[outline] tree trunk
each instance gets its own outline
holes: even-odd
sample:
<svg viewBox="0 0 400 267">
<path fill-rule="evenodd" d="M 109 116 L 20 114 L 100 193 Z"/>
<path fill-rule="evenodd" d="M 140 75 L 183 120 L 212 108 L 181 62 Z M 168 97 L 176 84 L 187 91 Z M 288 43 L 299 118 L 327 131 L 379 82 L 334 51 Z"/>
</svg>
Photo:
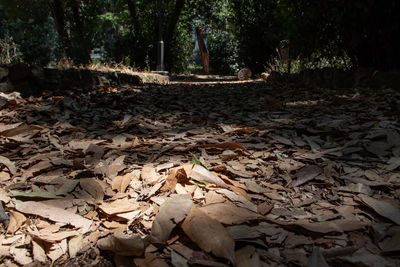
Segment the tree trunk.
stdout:
<svg viewBox="0 0 400 267">
<path fill-rule="evenodd" d="M 203 70 L 205 74 L 209 74 L 209 56 L 208 51 L 203 38 L 202 34 L 202 30 L 198 27 L 196 27 L 196 33 L 198 44 L 200 51 L 202 60 Z"/>
<path fill-rule="evenodd" d="M 171 61 L 170 57 L 171 55 L 172 41 L 176 27 L 177 24 L 179 20 L 179 18 L 185 3 L 185 0 L 176 0 L 174 9 L 172 13 L 169 18 L 167 28 L 164 35 L 165 51 L 165 60 L 171 64 L 172 59 Z"/>
<path fill-rule="evenodd" d="M 72 0 L 71 2 L 71 6 L 74 18 L 75 30 L 77 33 L 79 39 L 79 43 L 81 44 L 82 51 L 79 55 L 79 63 L 87 64 L 91 62 L 90 51 L 91 53 L 89 46 L 90 47 L 88 38 L 85 36 L 84 27 L 84 23 L 81 17 L 80 11 L 79 9 L 81 2 L 81 0 Z"/>
<path fill-rule="evenodd" d="M 141 29 L 138 15 L 137 10 L 136 4 L 134 0 L 126 0 L 126 2 L 128 6 L 129 13 L 132 21 L 132 23 L 134 30 L 134 35 L 136 38 L 140 38 L 141 34 Z"/>
<path fill-rule="evenodd" d="M 59 36 L 62 51 L 61 52 L 63 58 L 69 57 L 70 55 L 70 41 L 68 32 L 66 28 L 65 15 L 65 8 L 64 1 L 62 0 L 49 0 L 48 2 L 51 12 L 51 14 L 55 22 L 56 30 Z"/>
</svg>

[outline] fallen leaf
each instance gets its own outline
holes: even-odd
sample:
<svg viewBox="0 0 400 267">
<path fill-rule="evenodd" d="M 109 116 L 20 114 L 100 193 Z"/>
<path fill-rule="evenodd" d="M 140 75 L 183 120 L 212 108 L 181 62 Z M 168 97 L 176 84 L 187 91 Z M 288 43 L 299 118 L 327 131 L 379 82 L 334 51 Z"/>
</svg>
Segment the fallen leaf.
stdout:
<svg viewBox="0 0 400 267">
<path fill-rule="evenodd" d="M 226 203 L 216 203 L 208 205 L 199 208 L 209 216 L 214 219 L 226 225 L 239 224 L 250 221 L 255 220 L 263 219 L 263 216 L 249 210 L 245 208 L 238 207 L 232 204 Z"/>
<path fill-rule="evenodd" d="M 9 234 L 13 234 L 23 225 L 26 220 L 26 217 L 22 214 L 16 211 L 14 211 L 10 210 L 10 219 L 9 224 L 7 228 L 7 233 Z"/>
<path fill-rule="evenodd" d="M 37 239 L 45 241 L 49 243 L 54 243 L 59 242 L 66 239 L 80 234 L 80 231 L 70 231 L 52 232 L 48 233 L 45 229 L 44 230 L 38 231 L 32 230 L 28 230 L 29 234 Z"/>
<path fill-rule="evenodd" d="M 188 262 L 185 258 L 180 255 L 173 250 L 171 252 L 171 262 L 173 266 L 180 267 L 189 267 Z"/>
<path fill-rule="evenodd" d="M 14 163 L 12 161 L 5 157 L 0 155 L 0 164 L 2 164 L 6 166 L 9 170 L 12 175 L 16 174 L 17 170 Z"/>
<path fill-rule="evenodd" d="M 193 165 L 193 167 L 188 175 L 190 177 L 198 181 L 206 181 L 206 182 L 214 184 L 218 186 L 226 188 L 228 187 L 226 183 L 220 178 L 216 175 L 212 173 L 203 167 L 199 165 Z"/>
<path fill-rule="evenodd" d="M 238 194 L 230 191 L 226 189 L 220 189 L 216 192 L 222 194 L 228 198 L 233 202 L 238 202 L 238 205 L 245 208 L 249 209 L 250 211 L 257 212 L 257 206 L 247 199 L 241 195 Z"/>
<path fill-rule="evenodd" d="M 361 229 L 368 225 L 368 223 L 367 223 L 352 219 L 339 219 L 337 220 L 328 221 L 320 222 L 316 222 L 312 223 L 308 222 L 302 222 L 302 220 L 298 220 L 300 221 L 294 223 L 294 224 L 310 231 L 325 234 L 333 232 L 340 233 L 349 231 L 353 231 Z"/>
<path fill-rule="evenodd" d="M 130 173 L 128 173 L 123 176 L 117 176 L 113 178 L 112 183 L 112 189 L 122 193 L 125 192 L 126 189 L 129 185 L 131 181 L 134 177 L 134 175 Z"/>
<path fill-rule="evenodd" d="M 104 193 L 103 188 L 96 179 L 90 178 L 84 178 L 79 181 L 81 187 L 93 197 L 97 203 L 98 203 L 102 201 L 104 197 Z"/>
<path fill-rule="evenodd" d="M 82 228 L 83 234 L 89 231 L 92 222 L 90 220 L 86 219 L 79 215 L 66 211 L 63 209 L 55 207 L 38 202 L 31 201 L 23 202 L 17 201 L 15 204 L 15 208 L 22 213 L 36 215 L 49 219 L 53 221 L 72 225 L 79 228 Z"/>
<path fill-rule="evenodd" d="M 55 195 L 66 195 L 75 189 L 79 182 L 78 180 L 66 180 L 62 185 L 55 193 Z"/>
<path fill-rule="evenodd" d="M 145 165 L 142 169 L 141 172 L 141 176 L 142 180 L 149 184 L 154 184 L 159 180 L 160 176 L 156 171 L 156 170 L 153 166 L 149 165 Z"/>
<path fill-rule="evenodd" d="M 31 257 L 28 256 L 28 250 L 24 248 L 20 248 L 12 247 L 10 249 L 10 254 L 17 263 L 23 266 L 26 265 L 30 264 L 33 261 Z"/>
<path fill-rule="evenodd" d="M 358 266 L 379 267 L 384 266 L 387 267 L 393 267 L 397 266 L 396 264 L 392 263 L 383 257 L 382 256 L 373 254 L 365 249 L 366 248 L 362 248 L 350 255 L 342 257 L 339 258 L 349 263 L 353 266 Z"/>
<path fill-rule="evenodd" d="M 236 262 L 236 266 L 239 267 L 250 267 L 248 266 L 254 267 L 263 266 L 261 262 L 260 257 L 255 248 L 255 247 L 248 245 L 240 249 L 235 252 Z"/>
<path fill-rule="evenodd" d="M 225 229 L 221 223 L 214 219 L 210 217 L 200 209 L 196 207 L 192 207 L 189 212 L 186 218 L 183 222 L 181 226 L 186 235 L 195 243 L 202 249 L 207 252 L 212 252 L 215 256 L 224 258 L 230 261 L 235 266 L 235 256 L 234 251 L 235 243 L 233 239 L 229 234 L 229 232 Z"/>
<path fill-rule="evenodd" d="M 10 192 L 12 195 L 13 196 L 17 198 L 21 197 L 22 198 L 30 198 L 47 199 L 54 199 L 63 198 L 55 194 L 45 191 L 26 192 L 23 192 L 11 190 Z"/>
<path fill-rule="evenodd" d="M 125 256 L 139 256 L 143 254 L 144 250 L 144 243 L 142 239 L 139 235 L 130 235 L 126 234 L 120 231 L 111 235 L 110 235 L 105 238 L 98 240 L 97 245 L 99 249 L 104 250 L 113 251 L 116 255 Z"/>
<path fill-rule="evenodd" d="M 165 261 L 165 260 L 151 253 L 147 253 L 146 252 L 144 260 L 143 258 L 135 258 L 134 261 L 135 266 L 152 267 L 169 267 L 169 266 Z"/>
<path fill-rule="evenodd" d="M 33 259 L 36 261 L 43 263 L 45 263 L 48 259 L 45 251 L 43 242 L 39 240 L 32 240 L 32 247 Z"/>
<path fill-rule="evenodd" d="M 319 175 L 323 171 L 318 166 L 314 165 L 307 165 L 298 171 L 296 175 L 297 179 L 292 185 L 292 187 L 296 187 L 301 185 L 313 179 Z"/>
<path fill-rule="evenodd" d="M 223 142 L 225 143 L 211 144 L 205 144 L 198 146 L 200 147 L 209 148 L 213 148 L 230 149 L 239 149 L 244 151 L 249 154 L 251 154 L 244 146 L 234 142 Z"/>
<path fill-rule="evenodd" d="M 307 264 L 307 267 L 329 267 L 323 255 L 318 247 L 314 248 L 312 253 Z"/>
<path fill-rule="evenodd" d="M 394 206 L 390 203 L 382 200 L 378 200 L 374 198 L 364 195 L 361 194 L 357 196 L 364 204 L 371 208 L 377 213 L 382 216 L 390 220 L 398 225 L 400 225 L 400 209 Z"/>
<path fill-rule="evenodd" d="M 190 209 L 192 205 L 192 201 L 190 195 L 177 195 L 168 199 L 164 202 L 160 208 L 158 213 L 155 218 L 152 225 L 151 235 L 150 236 L 153 243 L 164 244 L 168 239 L 172 231 L 178 223 L 180 223 L 186 216 Z"/>
<path fill-rule="evenodd" d="M 75 236 L 71 238 L 68 242 L 68 248 L 69 254 L 71 258 L 74 258 L 82 247 L 83 245 L 83 235 L 81 234 L 76 236 Z"/>
<path fill-rule="evenodd" d="M 118 146 L 119 146 L 125 142 L 127 138 L 126 136 L 122 135 L 116 135 L 118 136 L 114 136 L 112 139 L 113 145 Z"/>
<path fill-rule="evenodd" d="M 114 201 L 101 204 L 99 207 L 104 213 L 110 216 L 111 215 L 115 215 L 117 214 L 130 212 L 135 210 L 139 208 L 139 207 L 134 199 L 122 198 L 124 199 L 118 199 Z"/>
<path fill-rule="evenodd" d="M 53 262 L 55 261 L 62 256 L 67 253 L 68 246 L 67 244 L 67 240 L 65 239 L 58 243 L 53 243 L 50 248 L 50 250 L 47 254 L 47 255 Z"/>
</svg>

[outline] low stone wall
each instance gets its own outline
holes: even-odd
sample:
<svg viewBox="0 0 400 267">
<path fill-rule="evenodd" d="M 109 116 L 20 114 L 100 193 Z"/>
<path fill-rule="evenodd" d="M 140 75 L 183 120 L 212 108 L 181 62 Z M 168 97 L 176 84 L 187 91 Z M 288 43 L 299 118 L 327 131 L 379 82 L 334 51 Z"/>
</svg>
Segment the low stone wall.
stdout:
<svg viewBox="0 0 400 267">
<path fill-rule="evenodd" d="M 102 85 L 114 86 L 124 84 L 136 85 L 149 84 L 164 84 L 169 82 L 169 77 L 166 75 L 162 75 L 154 73 L 138 73 L 130 74 L 118 72 L 103 72 L 84 69 L 64 69 L 43 68 L 36 66 L 29 66 L 22 64 L 17 64 L 13 65 L 0 65 L 0 92 L 8 93 L 14 91 L 20 92 L 23 97 L 34 95 L 38 95 L 44 90 L 73 90 L 77 88 L 82 89 L 89 89 L 95 86 L 104 86 Z"/>
<path fill-rule="evenodd" d="M 354 87 L 365 88 L 391 88 L 400 90 L 400 70 L 380 71 L 375 71 L 371 69 L 360 69 L 353 71 L 346 71 L 338 69 L 324 68 L 325 69 L 309 70 L 305 70 L 298 73 L 290 74 L 274 72 L 271 73 L 264 78 L 268 81 L 266 82 L 277 83 L 289 83 L 293 86 L 306 88 L 309 87 L 332 88 L 350 88 Z"/>
</svg>

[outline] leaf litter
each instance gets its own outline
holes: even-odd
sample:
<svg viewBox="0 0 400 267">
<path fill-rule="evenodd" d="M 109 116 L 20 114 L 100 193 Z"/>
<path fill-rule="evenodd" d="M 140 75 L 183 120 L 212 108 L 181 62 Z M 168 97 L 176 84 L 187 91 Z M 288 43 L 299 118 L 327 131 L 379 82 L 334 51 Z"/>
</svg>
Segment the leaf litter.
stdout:
<svg viewBox="0 0 400 267">
<path fill-rule="evenodd" d="M 192 83 L 163 85 L 123 86 L 112 91 L 99 87 L 89 91 L 46 92 L 40 97 L 21 98 L 14 94 L 9 94 L 10 101 L 18 101 L 18 106 L 6 105 L 0 110 L 0 230 L 0 258 L 7 264 L 25 265 L 32 264 L 67 266 L 76 261 L 81 265 L 118 266 L 135 263 L 140 266 L 187 266 L 194 265 L 219 266 L 335 266 L 340 264 L 356 266 L 399 266 L 400 236 L 400 151 L 399 112 L 386 102 L 390 99 L 400 104 L 400 94 L 394 90 L 305 88 L 301 90 L 278 84 L 272 86 L 261 82 L 208 84 Z"/>
</svg>

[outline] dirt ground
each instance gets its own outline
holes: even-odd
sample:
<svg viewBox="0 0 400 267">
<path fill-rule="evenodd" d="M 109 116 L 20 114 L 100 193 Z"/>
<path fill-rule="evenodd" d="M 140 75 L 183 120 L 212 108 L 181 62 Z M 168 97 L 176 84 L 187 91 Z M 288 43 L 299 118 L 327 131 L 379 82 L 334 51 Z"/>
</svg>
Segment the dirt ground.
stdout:
<svg viewBox="0 0 400 267">
<path fill-rule="evenodd" d="M 5 210 L 0 210 L 0 258 L 1 266 L 27 265 L 32 266 L 135 266 L 230 266 L 400 266 L 400 154 L 399 109 L 400 93 L 389 89 L 354 88 L 345 90 L 325 88 L 299 88 L 285 84 L 268 84 L 261 80 L 200 79 L 179 79 L 164 85 L 98 87 L 88 91 L 44 92 L 42 97 L 19 98 L 16 94 L 0 95 L 0 199 Z"/>
</svg>

